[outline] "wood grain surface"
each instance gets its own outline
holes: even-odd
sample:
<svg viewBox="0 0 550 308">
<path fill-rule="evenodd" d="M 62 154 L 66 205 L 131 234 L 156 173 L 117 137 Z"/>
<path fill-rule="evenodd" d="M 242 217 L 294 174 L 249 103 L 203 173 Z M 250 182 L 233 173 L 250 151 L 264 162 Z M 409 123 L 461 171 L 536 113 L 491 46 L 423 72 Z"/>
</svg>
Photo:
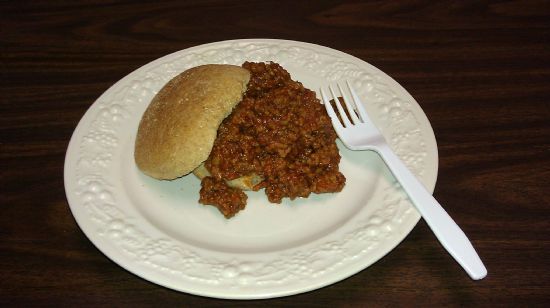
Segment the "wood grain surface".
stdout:
<svg viewBox="0 0 550 308">
<path fill-rule="evenodd" d="M 222 1 L 1 1 L 0 6 L 0 205 L 0 307 L 57 306 L 161 306 L 348 306 L 547 306 L 550 302 L 550 182 L 550 1 Z M 490 272 L 484 280 L 472 282 L 439 244 L 423 220 L 397 248 L 374 265 L 345 280 L 305 294 L 261 301 L 230 301 L 206 298 L 173 291 L 145 281 L 119 267 L 95 248 L 78 227 L 70 211 L 63 187 L 63 164 L 68 141 L 80 118 L 103 91 L 128 73 L 157 58 L 182 49 L 210 42 L 242 38 L 279 38 L 316 43 L 343 51 L 373 64 L 397 80 L 415 97 L 429 118 L 437 138 L 440 160 L 438 180 L 434 195 L 469 236 Z"/>
</svg>

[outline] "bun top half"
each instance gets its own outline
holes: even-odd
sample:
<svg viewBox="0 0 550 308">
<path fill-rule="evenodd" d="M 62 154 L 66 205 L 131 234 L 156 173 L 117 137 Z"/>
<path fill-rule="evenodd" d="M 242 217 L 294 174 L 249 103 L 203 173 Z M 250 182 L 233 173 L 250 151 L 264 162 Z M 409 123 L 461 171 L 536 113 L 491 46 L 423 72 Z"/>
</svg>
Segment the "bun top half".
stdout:
<svg viewBox="0 0 550 308">
<path fill-rule="evenodd" d="M 208 158 L 217 134 L 217 130 L 223 119 L 229 115 L 234 107 L 241 101 L 250 77 L 249 71 L 238 66 L 230 65 L 209 64 L 192 68 L 183 72 L 168 82 L 153 99 L 143 115 L 139 125 L 136 139 L 134 155 L 137 166 L 144 173 L 154 178 L 170 180 L 186 175 L 192 171 Z"/>
</svg>

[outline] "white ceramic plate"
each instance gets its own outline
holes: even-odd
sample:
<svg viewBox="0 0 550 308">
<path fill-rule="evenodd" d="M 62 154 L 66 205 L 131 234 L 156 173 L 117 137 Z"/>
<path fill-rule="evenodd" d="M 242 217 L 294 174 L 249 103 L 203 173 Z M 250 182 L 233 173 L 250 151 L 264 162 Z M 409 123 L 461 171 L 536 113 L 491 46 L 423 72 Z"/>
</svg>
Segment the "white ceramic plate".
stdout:
<svg viewBox="0 0 550 308">
<path fill-rule="evenodd" d="M 434 188 L 437 171 L 437 147 L 431 126 L 418 104 L 397 82 L 373 66 L 348 54 L 325 47 L 301 42 L 263 39 L 250 39 L 218 42 L 190 48 L 165 56 L 134 71 L 109 88 L 88 110 L 76 128 L 68 147 L 65 164 L 65 188 L 71 210 L 79 226 L 100 251 L 125 269 L 147 280 L 172 289 L 210 297 L 240 299 L 268 298 L 295 294 L 319 288 L 338 281 L 366 268 L 392 250 L 414 227 L 420 218 L 377 155 L 371 152 L 352 152 L 339 145 L 342 156 L 340 168 L 348 180 L 342 193 L 318 195 L 277 205 L 268 203 L 263 191 L 250 193 L 247 208 L 228 221 L 212 206 L 198 204 L 200 182 L 191 175 L 174 181 L 159 181 L 146 177 L 137 170 L 133 158 L 134 141 L 139 121 L 149 102 L 166 82 L 185 69 L 206 63 L 226 63 L 239 65 L 246 61 L 274 61 L 279 63 L 308 88 L 317 90 L 330 81 L 349 79 L 367 103 L 366 107 L 394 149 L 430 190 Z"/>
</svg>

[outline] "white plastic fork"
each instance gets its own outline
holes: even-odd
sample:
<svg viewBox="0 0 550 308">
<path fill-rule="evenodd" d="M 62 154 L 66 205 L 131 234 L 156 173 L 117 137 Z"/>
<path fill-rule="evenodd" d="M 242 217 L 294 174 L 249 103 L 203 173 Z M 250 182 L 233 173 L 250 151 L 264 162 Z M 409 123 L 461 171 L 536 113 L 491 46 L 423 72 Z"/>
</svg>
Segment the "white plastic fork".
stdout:
<svg viewBox="0 0 550 308">
<path fill-rule="evenodd" d="M 427 223 L 443 246 L 450 254 L 464 269 L 472 279 L 477 280 L 484 278 L 487 274 L 487 270 L 467 237 L 461 229 L 417 178 L 412 173 L 392 150 L 379 130 L 370 119 L 363 105 L 350 83 L 346 81 L 349 92 L 353 98 L 353 102 L 348 99 L 341 85 L 337 84 L 340 95 L 345 103 L 343 107 L 334 88 L 329 86 L 330 93 L 342 122 L 338 118 L 337 113 L 331 105 L 330 101 L 322 87 L 321 92 L 322 99 L 337 134 L 346 147 L 352 150 L 372 150 L 378 153 L 382 158 L 394 176 L 403 188 L 418 211 Z M 346 115 L 345 108 L 349 116 Z"/>
</svg>

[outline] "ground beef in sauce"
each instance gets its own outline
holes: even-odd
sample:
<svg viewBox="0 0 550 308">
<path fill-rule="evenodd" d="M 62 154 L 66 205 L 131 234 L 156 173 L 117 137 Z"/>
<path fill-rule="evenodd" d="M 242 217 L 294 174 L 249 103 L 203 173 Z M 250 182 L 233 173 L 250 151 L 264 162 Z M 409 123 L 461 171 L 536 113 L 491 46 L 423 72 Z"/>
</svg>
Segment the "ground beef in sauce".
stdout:
<svg viewBox="0 0 550 308">
<path fill-rule="evenodd" d="M 278 64 L 272 62 L 264 63 L 246 62 L 241 66 L 251 72 L 251 78 L 243 99 L 220 125 L 214 146 L 205 165 L 212 175 L 203 179 L 199 202 L 216 206 L 228 218 L 246 206 L 246 195 L 241 191 L 227 186 L 224 181 L 252 174 L 260 175 L 264 180 L 253 189 L 258 190 L 264 188 L 269 201 L 273 203 L 279 203 L 285 198 L 307 197 L 312 193 L 340 192 L 345 184 L 345 177 L 338 170 L 340 156 L 335 143 L 336 135 L 324 107 L 316 97 L 315 92 L 305 88 L 301 83 L 292 80 L 289 73 Z"/>
<path fill-rule="evenodd" d="M 205 177 L 202 181 L 201 186 L 199 203 L 215 205 L 223 215 L 227 218 L 234 216 L 238 211 L 243 210 L 246 204 L 247 195 L 241 190 L 227 186 L 224 180 L 213 178 L 215 177 Z"/>
</svg>

